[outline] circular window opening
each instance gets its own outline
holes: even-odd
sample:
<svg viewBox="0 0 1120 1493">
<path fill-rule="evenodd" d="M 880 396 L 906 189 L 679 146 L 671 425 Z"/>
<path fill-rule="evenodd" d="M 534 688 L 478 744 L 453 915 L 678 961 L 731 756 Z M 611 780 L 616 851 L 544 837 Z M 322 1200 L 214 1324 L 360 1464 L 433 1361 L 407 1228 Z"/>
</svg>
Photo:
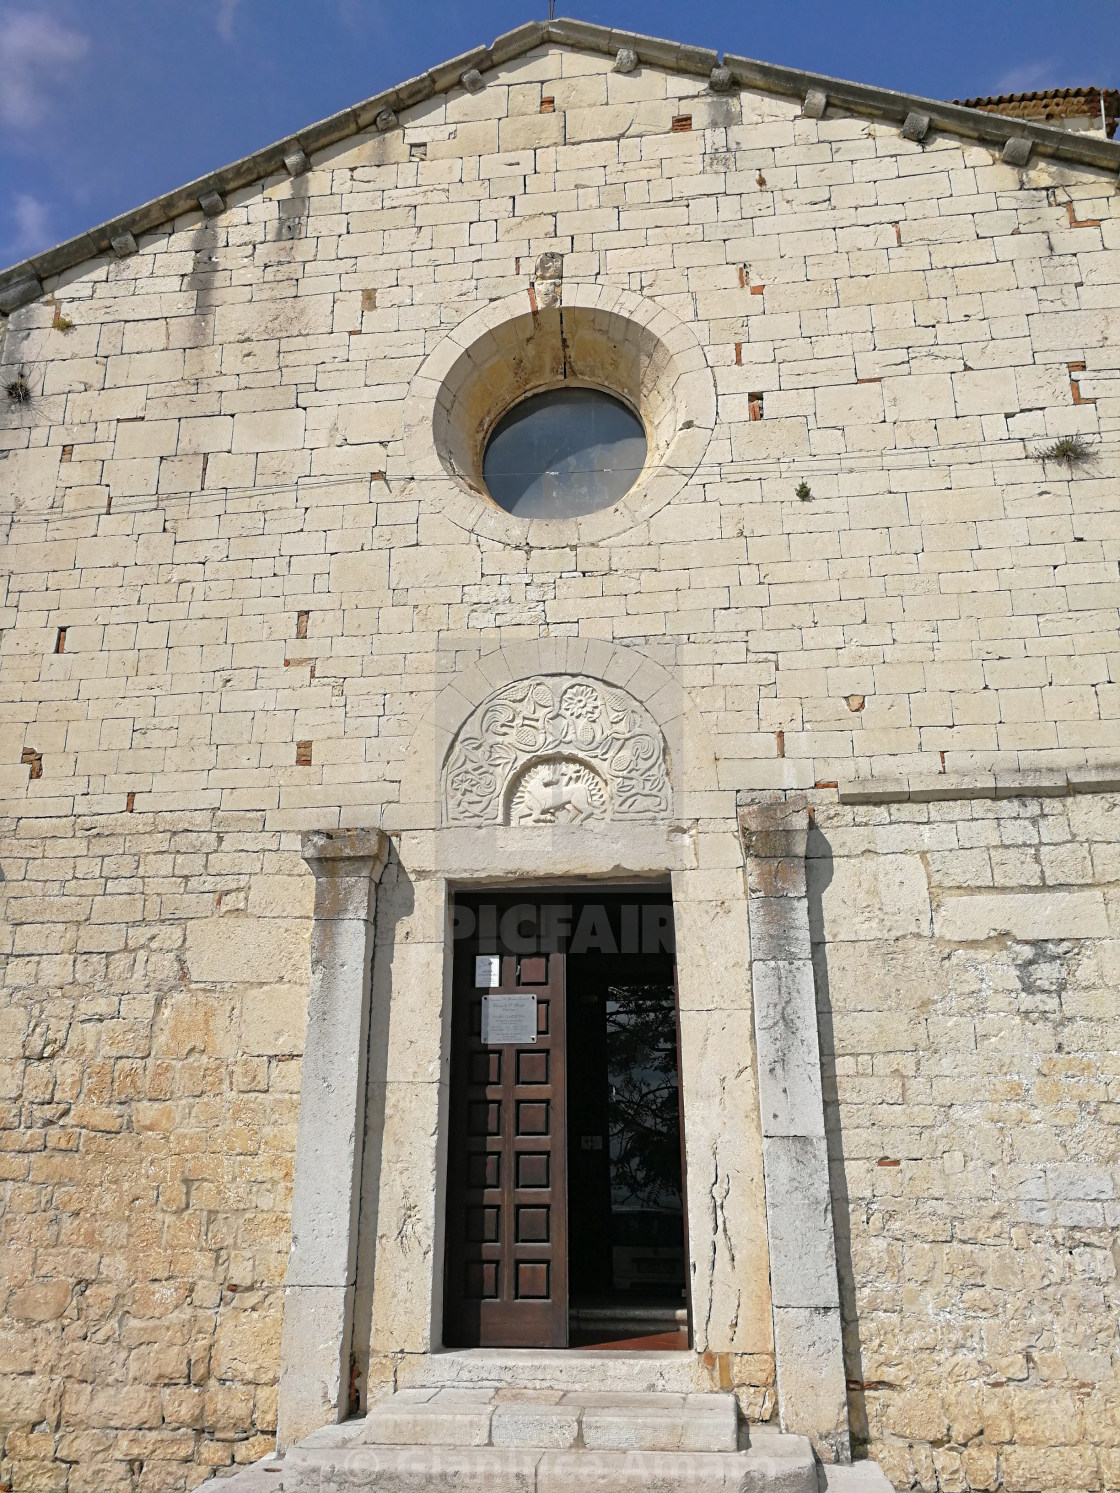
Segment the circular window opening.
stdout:
<svg viewBox="0 0 1120 1493">
<path fill-rule="evenodd" d="M 630 408 L 616 398 L 596 389 L 567 387 L 536 394 L 517 404 L 498 422 L 488 442 L 483 461 L 483 474 L 490 495 L 503 510 L 522 518 L 570 519 L 589 514 L 617 503 L 636 482 L 646 461 L 647 439 L 643 425 Z"/>
</svg>

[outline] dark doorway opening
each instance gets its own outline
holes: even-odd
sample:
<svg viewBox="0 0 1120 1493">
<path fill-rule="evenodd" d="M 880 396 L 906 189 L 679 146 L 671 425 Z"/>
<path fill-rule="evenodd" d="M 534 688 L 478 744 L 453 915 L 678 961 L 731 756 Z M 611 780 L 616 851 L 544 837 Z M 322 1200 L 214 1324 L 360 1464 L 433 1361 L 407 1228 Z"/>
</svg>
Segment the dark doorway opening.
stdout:
<svg viewBox="0 0 1120 1493">
<path fill-rule="evenodd" d="M 668 889 L 646 887 L 460 894 L 455 899 L 445 1337 L 448 1346 L 565 1346 L 642 1350 L 686 1349 L 690 1341 L 676 985 L 671 897 Z"/>
<path fill-rule="evenodd" d="M 569 1318 L 572 1346 L 611 1344 L 663 1348 L 688 1346 L 687 1283 L 685 1260 L 677 1025 L 673 960 L 669 954 L 617 954 L 569 955 L 567 971 L 568 1018 Z"/>
</svg>

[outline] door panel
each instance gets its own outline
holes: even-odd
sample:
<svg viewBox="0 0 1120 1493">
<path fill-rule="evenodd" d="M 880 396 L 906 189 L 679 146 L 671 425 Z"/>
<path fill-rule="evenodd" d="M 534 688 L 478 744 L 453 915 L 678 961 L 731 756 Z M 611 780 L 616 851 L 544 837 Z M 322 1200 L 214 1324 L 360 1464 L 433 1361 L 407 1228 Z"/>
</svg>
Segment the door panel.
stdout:
<svg viewBox="0 0 1120 1493">
<path fill-rule="evenodd" d="M 474 948 L 461 946 L 456 952 L 453 994 L 451 1088 L 451 1144 L 449 1164 L 445 1342 L 454 1347 L 562 1347 L 567 1345 L 567 1258 L 564 959 L 559 953 L 529 958 L 501 957 L 501 983 L 490 992 L 474 988 Z M 482 1044 L 482 999 L 490 994 L 526 993 L 537 998 L 537 1041 L 532 1044 Z"/>
</svg>

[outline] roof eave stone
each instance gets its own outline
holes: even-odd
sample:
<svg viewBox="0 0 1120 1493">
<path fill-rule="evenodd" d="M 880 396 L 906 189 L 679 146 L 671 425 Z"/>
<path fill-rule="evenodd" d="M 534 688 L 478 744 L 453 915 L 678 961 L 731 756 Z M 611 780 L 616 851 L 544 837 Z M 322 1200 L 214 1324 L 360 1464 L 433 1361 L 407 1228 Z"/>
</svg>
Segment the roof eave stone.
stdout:
<svg viewBox="0 0 1120 1493">
<path fill-rule="evenodd" d="M 397 86 L 310 125 L 269 146 L 0 271 L 0 292 L 63 273 L 111 253 L 111 237 L 125 231 L 137 237 L 161 226 L 169 229 L 178 216 L 199 212 L 199 196 L 213 191 L 223 197 L 272 177 L 287 177 L 284 157 L 296 141 L 309 156 L 369 128 L 382 111 L 397 113 L 460 85 L 462 74 L 474 68 L 483 73 L 547 42 L 609 55 L 631 48 L 643 64 L 708 78 L 721 61 L 715 51 L 567 18 L 546 22 L 528 22 L 498 37 L 491 47 L 478 47 Z M 930 116 L 930 129 L 985 142 L 1000 153 L 1012 137 L 1031 141 L 1033 152 L 1065 162 L 1120 172 L 1120 142 L 1074 133 L 1026 118 L 1007 116 L 727 54 L 722 61 L 736 85 L 803 100 L 812 89 L 825 93 L 830 110 L 887 120 L 900 127 L 912 112 Z"/>
<path fill-rule="evenodd" d="M 493 66 L 492 54 L 488 47 L 477 47 L 428 71 L 433 83 L 434 92 L 444 92 L 460 86 L 460 80 L 463 74 L 474 68 L 483 73 Z"/>
<path fill-rule="evenodd" d="M 931 128 L 978 140 L 1000 149 L 1012 135 L 1029 137 L 1042 155 L 1120 171 L 1120 142 L 1078 135 L 1044 123 L 1000 114 L 821 75 L 728 54 L 723 59 L 740 86 L 801 98 L 811 89 L 826 92 L 830 108 L 900 124 L 911 111 L 930 116 Z"/>
<path fill-rule="evenodd" d="M 542 22 L 528 22 L 504 34 L 495 40 L 489 49 L 493 66 L 499 66 L 505 62 L 523 55 L 542 43 L 545 39 L 547 24 Z"/>
</svg>

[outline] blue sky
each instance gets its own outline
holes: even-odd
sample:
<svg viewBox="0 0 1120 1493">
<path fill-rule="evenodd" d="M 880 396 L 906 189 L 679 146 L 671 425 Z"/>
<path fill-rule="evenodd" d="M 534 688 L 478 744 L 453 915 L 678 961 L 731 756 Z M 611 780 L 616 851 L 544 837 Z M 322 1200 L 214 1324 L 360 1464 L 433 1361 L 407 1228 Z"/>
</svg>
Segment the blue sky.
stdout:
<svg viewBox="0 0 1120 1493">
<path fill-rule="evenodd" d="M 0 0 L 0 265 L 13 262 L 267 143 L 547 11 L 547 0 L 397 0 Z M 705 0 L 687 7 L 667 0 L 559 0 L 557 12 L 942 99 L 1057 86 L 1120 86 L 1120 0 L 772 0 L 767 4 Z"/>
</svg>

